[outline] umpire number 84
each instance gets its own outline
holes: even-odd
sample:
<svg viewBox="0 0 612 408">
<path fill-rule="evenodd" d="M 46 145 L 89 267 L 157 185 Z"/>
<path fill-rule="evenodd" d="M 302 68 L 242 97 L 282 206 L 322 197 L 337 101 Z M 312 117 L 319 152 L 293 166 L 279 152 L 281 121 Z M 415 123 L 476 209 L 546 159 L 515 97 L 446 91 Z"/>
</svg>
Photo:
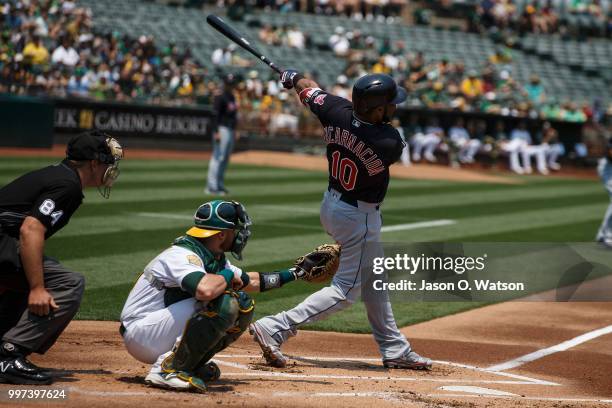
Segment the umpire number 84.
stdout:
<svg viewBox="0 0 612 408">
<path fill-rule="evenodd" d="M 336 150 L 332 153 L 331 176 L 339 181 L 342 186 L 346 191 L 350 191 L 354 189 L 356 183 L 358 171 L 357 165 L 349 158 L 346 157 L 342 158 L 340 152 Z"/>
</svg>

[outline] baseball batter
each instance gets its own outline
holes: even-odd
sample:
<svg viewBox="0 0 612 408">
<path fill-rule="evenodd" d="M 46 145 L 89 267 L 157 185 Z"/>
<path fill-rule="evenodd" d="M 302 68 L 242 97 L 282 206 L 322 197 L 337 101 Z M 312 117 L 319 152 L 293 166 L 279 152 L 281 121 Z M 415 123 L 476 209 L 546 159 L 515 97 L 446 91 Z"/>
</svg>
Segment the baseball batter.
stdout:
<svg viewBox="0 0 612 408">
<path fill-rule="evenodd" d="M 379 242 L 382 220 L 379 208 L 384 199 L 389 181 L 389 167 L 400 158 L 404 145 L 399 134 L 389 123 L 398 103 L 406 100 L 407 94 L 390 76 L 382 74 L 366 75 L 357 80 L 352 90 L 352 101 L 330 94 L 320 88 L 317 83 L 292 70 L 281 73 L 281 81 L 286 89 L 295 88 L 301 101 L 317 116 L 324 128 L 324 139 L 327 146 L 329 185 L 321 204 L 320 219 L 325 230 L 341 246 L 340 265 L 330 285 L 311 295 L 291 310 L 263 318 L 250 325 L 249 330 L 261 348 L 268 363 L 277 367 L 285 367 L 287 360 L 280 350 L 280 346 L 289 338 L 297 334 L 297 328 L 301 325 L 322 319 L 351 305 L 360 295 L 361 278 L 360 269 L 365 263 L 365 249 L 367 244 Z M 410 344 L 398 329 L 389 301 L 365 302 L 368 318 L 385 367 L 418 369 L 431 368 L 431 360 L 422 357 L 412 350 Z"/>
<path fill-rule="evenodd" d="M 149 385 L 167 389 L 190 391 L 206 391 L 205 383 L 219 378 L 221 372 L 211 358 L 239 338 L 251 322 L 255 303 L 245 292 L 270 290 L 304 276 L 305 270 L 293 267 L 273 273 L 244 272 L 226 259 L 225 253 L 230 252 L 238 259 L 242 259 L 242 252 L 249 238 L 251 221 L 242 204 L 234 201 L 214 200 L 199 207 L 194 217 L 194 226 L 147 265 L 129 295 L 122 312 L 120 332 L 129 353 L 137 360 L 154 365 L 144 380 Z"/>
</svg>

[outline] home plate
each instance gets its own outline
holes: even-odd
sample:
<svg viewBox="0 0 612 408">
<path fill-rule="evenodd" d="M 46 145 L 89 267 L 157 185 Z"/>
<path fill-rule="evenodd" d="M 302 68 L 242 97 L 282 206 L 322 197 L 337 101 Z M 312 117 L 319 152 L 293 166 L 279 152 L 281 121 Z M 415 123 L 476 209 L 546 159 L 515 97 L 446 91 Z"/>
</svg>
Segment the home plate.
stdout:
<svg viewBox="0 0 612 408">
<path fill-rule="evenodd" d="M 446 391 L 464 392 L 467 393 L 483 395 L 506 396 L 519 396 L 516 394 L 482 387 L 472 386 L 443 386 L 438 388 L 438 389 Z"/>
</svg>

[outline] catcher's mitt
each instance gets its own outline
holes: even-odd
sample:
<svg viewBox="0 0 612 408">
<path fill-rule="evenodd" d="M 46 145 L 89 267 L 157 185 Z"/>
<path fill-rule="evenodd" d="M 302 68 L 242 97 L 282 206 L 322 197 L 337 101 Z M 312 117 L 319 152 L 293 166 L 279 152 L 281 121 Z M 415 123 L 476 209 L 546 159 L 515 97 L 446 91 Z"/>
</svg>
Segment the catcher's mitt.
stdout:
<svg viewBox="0 0 612 408">
<path fill-rule="evenodd" d="M 334 244 L 323 244 L 314 249 L 313 251 L 297 259 L 294 264 L 294 272 L 298 278 L 311 282 L 323 282 L 332 277 L 336 272 L 339 266 L 340 250 L 340 245 Z"/>
</svg>

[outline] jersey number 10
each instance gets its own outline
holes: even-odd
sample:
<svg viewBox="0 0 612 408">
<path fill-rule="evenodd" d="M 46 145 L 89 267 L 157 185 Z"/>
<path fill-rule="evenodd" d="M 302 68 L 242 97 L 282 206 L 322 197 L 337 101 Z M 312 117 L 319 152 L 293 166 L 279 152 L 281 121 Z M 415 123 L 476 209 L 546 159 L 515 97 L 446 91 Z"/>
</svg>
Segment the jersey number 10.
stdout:
<svg viewBox="0 0 612 408">
<path fill-rule="evenodd" d="M 352 159 L 345 157 L 340 159 L 341 153 L 337 150 L 332 153 L 331 176 L 339 181 L 339 182 L 346 191 L 350 191 L 354 189 L 356 183 L 358 171 L 357 166 Z"/>
</svg>

